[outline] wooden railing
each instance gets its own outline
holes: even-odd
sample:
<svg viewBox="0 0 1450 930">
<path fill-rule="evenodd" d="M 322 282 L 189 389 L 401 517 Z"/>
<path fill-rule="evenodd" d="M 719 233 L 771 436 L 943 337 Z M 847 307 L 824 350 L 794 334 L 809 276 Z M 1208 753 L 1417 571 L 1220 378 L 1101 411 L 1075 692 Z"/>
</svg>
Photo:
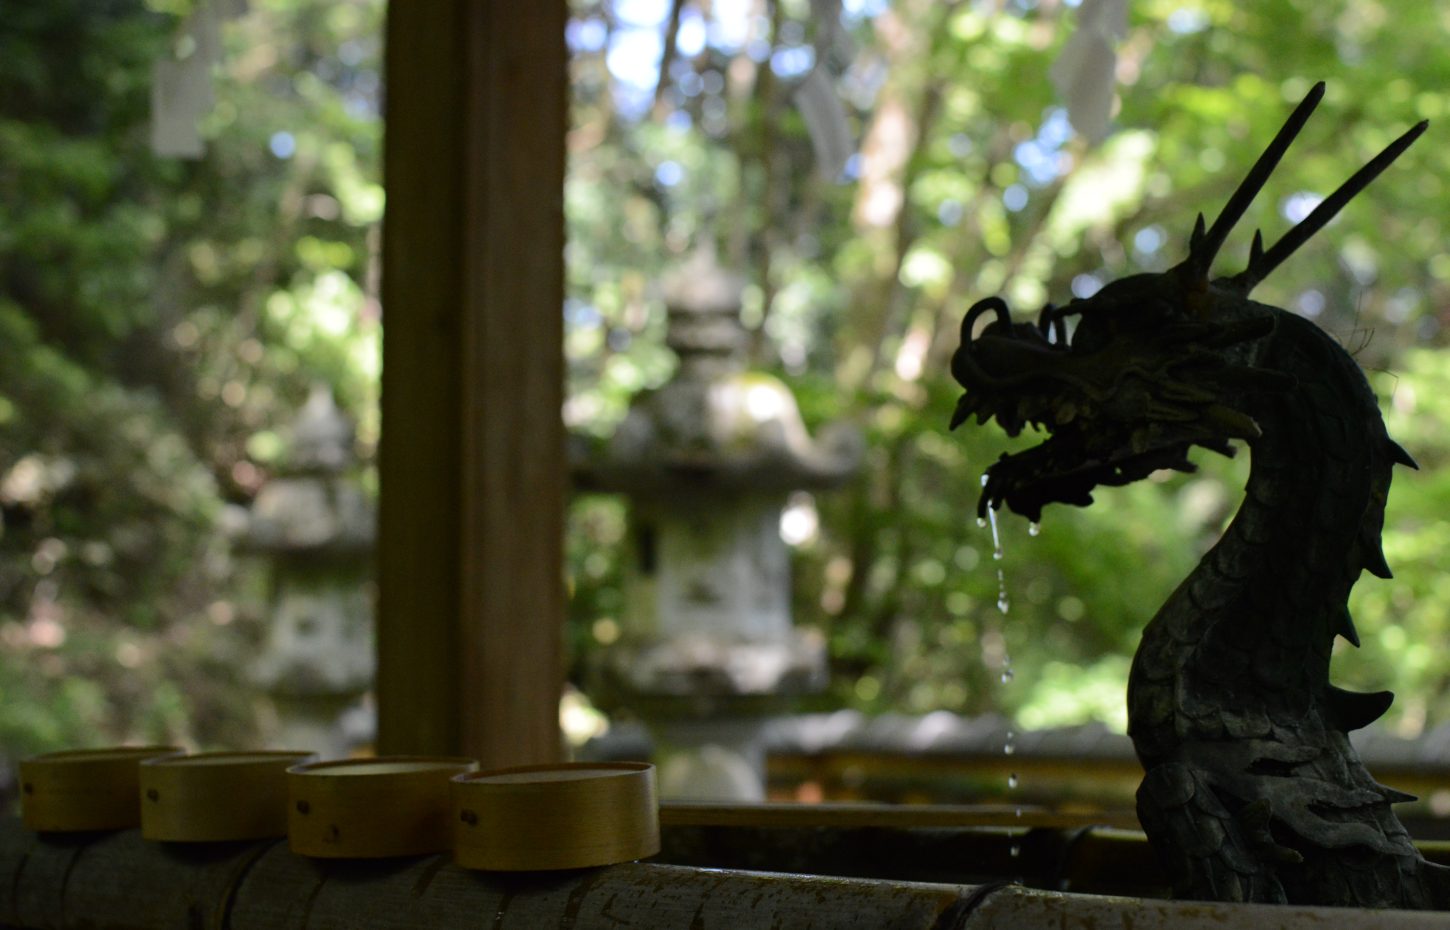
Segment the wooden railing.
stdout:
<svg viewBox="0 0 1450 930">
<path fill-rule="evenodd" d="M 1142 768 L 1123 738 L 1123 752 L 1084 757 L 1041 752 L 1030 747 L 1009 756 L 999 751 L 900 751 L 844 746 L 808 751 L 773 748 L 767 760 L 770 795 L 782 799 L 799 797 L 805 785 L 811 798 L 832 801 L 874 800 L 913 805 L 932 802 L 973 803 L 992 799 L 1021 805 L 1048 804 L 1055 809 L 1084 812 L 1102 822 L 1134 821 L 1134 795 L 1142 776 Z M 1414 837 L 1434 841 L 1450 840 L 1450 817 L 1445 816 L 1450 800 L 1450 764 L 1437 756 L 1422 760 L 1394 754 L 1378 744 L 1363 757 L 1377 781 L 1418 797 L 1418 802 L 1396 805 L 1396 814 Z M 1009 775 L 1018 775 L 1018 788 L 1008 791 Z M 1408 742 L 1381 739 L 1380 744 Z"/>
</svg>

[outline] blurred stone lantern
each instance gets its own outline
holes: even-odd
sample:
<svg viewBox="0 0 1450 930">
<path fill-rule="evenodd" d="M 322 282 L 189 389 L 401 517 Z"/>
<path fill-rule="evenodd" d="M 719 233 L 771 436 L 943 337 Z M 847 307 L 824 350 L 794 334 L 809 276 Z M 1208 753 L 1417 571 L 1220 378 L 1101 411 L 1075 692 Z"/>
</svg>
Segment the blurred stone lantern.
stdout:
<svg viewBox="0 0 1450 930">
<path fill-rule="evenodd" d="M 341 757 L 372 738 L 372 727 L 359 703 L 372 686 L 375 668 L 371 588 L 371 561 L 376 532 L 375 506 L 357 481 L 353 423 L 337 407 L 329 388 L 317 385 L 292 425 L 290 447 L 277 475 L 262 485 L 253 503 L 244 540 L 245 548 L 267 559 L 270 577 L 270 614 L 265 643 L 250 672 L 276 706 L 279 728 L 273 742 L 284 748 L 309 749 L 330 757 Z"/>
<path fill-rule="evenodd" d="M 746 801 L 763 797 L 763 727 L 795 697 L 821 690 L 826 682 L 826 656 L 821 636 L 794 628 L 790 604 L 789 550 L 781 535 L 782 512 L 791 493 L 839 486 L 857 472 L 863 450 L 858 431 L 845 425 L 830 426 L 816 442 L 808 435 L 791 391 L 776 377 L 745 369 L 743 351 L 748 336 L 740 319 L 742 280 L 718 267 L 711 252 L 701 250 L 665 283 L 669 346 L 679 358 L 678 370 L 664 386 L 635 397 L 621 426 L 597 453 L 575 460 L 574 475 L 583 489 L 622 493 L 629 498 L 633 549 L 619 639 L 602 653 L 595 686 L 606 702 L 631 709 L 649 726 L 660 749 L 662 794 Z"/>
</svg>

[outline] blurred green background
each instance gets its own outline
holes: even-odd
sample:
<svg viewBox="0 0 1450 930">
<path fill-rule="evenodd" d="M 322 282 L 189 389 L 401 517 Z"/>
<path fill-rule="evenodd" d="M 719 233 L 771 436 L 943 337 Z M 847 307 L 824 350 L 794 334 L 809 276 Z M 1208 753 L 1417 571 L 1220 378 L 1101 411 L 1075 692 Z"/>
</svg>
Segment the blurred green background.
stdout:
<svg viewBox="0 0 1450 930">
<path fill-rule="evenodd" d="M 1449 13 L 1432 2 L 1132 2 L 1111 63 L 1116 96 L 1106 137 L 1090 141 L 1074 130 L 1049 73 L 1082 22 L 1113 4 L 846 0 L 575 0 L 569 32 L 574 100 L 567 188 L 567 425 L 580 433 L 608 436 L 634 394 L 671 374 L 659 280 L 703 240 L 750 280 L 745 307 L 753 364 L 792 385 L 809 425 L 852 419 L 868 436 L 865 470 L 845 491 L 793 499 L 795 619 L 828 637 L 833 684 L 817 708 L 1010 713 L 1026 728 L 1100 719 L 1121 730 L 1127 667 L 1141 627 L 1235 511 L 1248 461 L 1203 461 L 1204 473 L 1103 492 L 1091 510 L 1049 510 L 1039 536 L 1004 518 L 1002 562 L 973 518 L 979 474 L 1008 444 L 989 430 L 945 431 L 958 392 L 946 372 L 962 313 L 980 297 L 1000 293 L 1021 313 L 1178 260 L 1197 211 L 1213 216 L 1293 105 L 1316 79 L 1328 80 L 1326 101 L 1222 255 L 1220 271 L 1236 271 L 1256 224 L 1270 241 L 1404 128 L 1450 107 Z M 283 429 L 316 381 L 327 383 L 358 422 L 357 454 L 367 462 L 376 444 L 378 368 L 382 3 L 377 0 L 258 0 L 226 26 L 197 161 L 152 155 L 147 128 L 153 62 L 186 55 L 177 24 L 197 6 L 185 0 L 58 0 L 12 7 L 0 21 L 0 752 L 15 757 L 46 749 L 144 738 L 219 747 L 265 740 L 271 711 L 246 674 L 265 627 L 266 577 L 227 532 L 286 452 Z M 1360 584 L 1352 605 L 1365 647 L 1336 659 L 1339 685 L 1399 694 L 1385 726 L 1407 737 L 1450 719 L 1450 582 L 1439 561 L 1450 537 L 1450 371 L 1445 130 L 1434 121 L 1427 137 L 1255 295 L 1313 318 L 1358 357 L 1382 398 L 1392 433 L 1423 465 L 1395 477 L 1384 547 L 1397 578 Z M 568 521 L 570 668 L 619 634 L 626 514 L 616 498 L 579 496 Z M 833 162 L 808 116 L 847 129 L 851 157 Z M 822 85 L 841 108 L 811 111 Z M 997 611 L 999 564 L 1012 606 Z"/>
</svg>

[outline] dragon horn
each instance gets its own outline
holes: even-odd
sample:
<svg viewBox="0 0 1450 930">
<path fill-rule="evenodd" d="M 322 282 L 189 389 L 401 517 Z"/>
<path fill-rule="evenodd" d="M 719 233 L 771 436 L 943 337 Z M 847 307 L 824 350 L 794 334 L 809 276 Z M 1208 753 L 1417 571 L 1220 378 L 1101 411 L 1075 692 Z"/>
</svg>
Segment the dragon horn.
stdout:
<svg viewBox="0 0 1450 930">
<path fill-rule="evenodd" d="M 987 312 L 993 313 L 997 320 L 1010 327 L 1012 321 L 1009 307 L 1001 297 L 994 296 L 980 300 L 969 309 L 961 324 L 960 339 L 962 345 L 968 345 L 972 340 L 973 330 L 977 320 Z"/>
<path fill-rule="evenodd" d="M 1398 138 L 1347 180 L 1333 193 L 1317 205 L 1311 213 L 1291 229 L 1273 246 L 1253 259 L 1245 270 L 1227 281 L 1230 285 L 1246 294 L 1334 217 L 1349 202 L 1395 161 L 1428 127 L 1428 120 L 1417 124 Z"/>
<path fill-rule="evenodd" d="M 1315 84 L 1297 107 L 1245 177 L 1210 228 L 1204 233 L 1201 216 L 1190 242 L 1189 255 L 1180 266 L 1190 282 L 1206 281 L 1211 264 L 1230 232 L 1267 181 L 1289 147 L 1302 129 L 1324 94 L 1325 85 L 1322 81 Z"/>
</svg>

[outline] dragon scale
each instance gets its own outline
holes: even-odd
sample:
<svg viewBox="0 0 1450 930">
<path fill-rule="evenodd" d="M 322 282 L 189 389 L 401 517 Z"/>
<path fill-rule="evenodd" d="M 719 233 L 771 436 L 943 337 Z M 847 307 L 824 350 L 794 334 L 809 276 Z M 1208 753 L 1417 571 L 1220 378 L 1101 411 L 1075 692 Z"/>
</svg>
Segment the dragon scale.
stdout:
<svg viewBox="0 0 1450 930">
<path fill-rule="evenodd" d="M 1312 323 L 1267 306 L 1277 316 L 1274 335 L 1263 342 L 1255 365 L 1295 376 L 1297 387 L 1250 409 L 1264 434 L 1250 443 L 1252 467 L 1242 506 L 1223 536 L 1165 603 L 1144 632 L 1129 683 L 1130 733 L 1146 771 L 1140 815 L 1181 896 L 1223 900 L 1294 901 L 1348 905 L 1439 906 L 1424 863 L 1388 805 L 1408 797 L 1373 782 L 1345 735 L 1377 718 L 1390 704 L 1390 693 L 1356 694 L 1332 686 L 1328 666 L 1335 636 L 1359 643 L 1346 607 L 1350 589 L 1362 571 L 1389 576 L 1379 545 L 1391 467 L 1405 456 L 1387 435 L 1373 394 L 1354 360 Z M 1332 900 L 1313 891 L 1335 889 Z M 1321 844 L 1337 854 L 1318 855 Z"/>
</svg>

